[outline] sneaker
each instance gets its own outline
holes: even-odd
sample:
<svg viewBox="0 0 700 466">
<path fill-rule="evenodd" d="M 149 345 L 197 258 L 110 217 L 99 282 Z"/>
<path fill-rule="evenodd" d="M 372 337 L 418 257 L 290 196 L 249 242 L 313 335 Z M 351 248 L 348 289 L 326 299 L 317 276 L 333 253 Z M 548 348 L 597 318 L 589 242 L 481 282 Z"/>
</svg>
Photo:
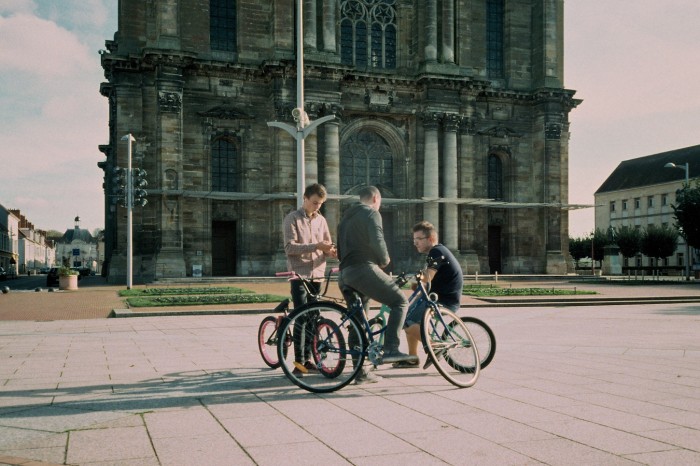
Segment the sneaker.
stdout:
<svg viewBox="0 0 700 466">
<path fill-rule="evenodd" d="M 394 362 L 392 365 L 393 368 L 416 368 L 419 366 L 419 362 L 417 359 L 415 362 L 411 361 L 402 361 Z"/>
<path fill-rule="evenodd" d="M 316 365 L 310 361 L 308 361 L 304 363 L 304 367 L 307 371 L 308 372 L 318 372 L 318 369 Z"/>
<path fill-rule="evenodd" d="M 417 355 L 412 355 L 401 353 L 398 349 L 384 352 L 382 359 L 382 364 L 390 363 L 394 363 L 403 361 L 412 362 L 418 364 L 419 359 Z"/>
<path fill-rule="evenodd" d="M 362 385 L 360 384 L 376 383 L 382 380 L 382 377 L 375 374 L 372 370 L 362 369 L 355 379 L 355 384 Z"/>
</svg>

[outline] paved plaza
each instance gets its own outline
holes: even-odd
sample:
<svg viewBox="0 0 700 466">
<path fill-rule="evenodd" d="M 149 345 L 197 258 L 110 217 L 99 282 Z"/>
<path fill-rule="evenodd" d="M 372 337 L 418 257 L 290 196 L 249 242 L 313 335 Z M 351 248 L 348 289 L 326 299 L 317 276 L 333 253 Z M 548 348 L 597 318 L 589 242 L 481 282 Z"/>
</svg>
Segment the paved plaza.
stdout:
<svg viewBox="0 0 700 466">
<path fill-rule="evenodd" d="M 613 464 L 700 465 L 700 303 L 672 302 L 674 295 L 699 295 L 698 285 L 679 287 L 625 288 L 627 295 L 652 298 L 664 293 L 669 302 L 660 304 L 513 306 L 468 304 L 459 313 L 480 317 L 494 329 L 498 344 L 494 361 L 483 372 L 475 387 L 460 390 L 446 382 L 435 370 L 379 368 L 380 383 L 350 386 L 332 394 L 310 394 L 289 383 L 281 371 L 268 369 L 257 352 L 256 333 L 262 314 L 194 315 L 127 318 L 61 318 L 56 292 L 53 319 L 0 321 L 0 464 L 143 465 L 276 465 L 282 464 L 365 465 L 608 465 Z M 71 295 L 74 301 L 106 300 L 115 293 L 86 288 Z M 0 296 L 0 314 L 18 299 L 30 299 L 18 292 Z M 614 292 L 600 293 L 612 300 Z"/>
</svg>

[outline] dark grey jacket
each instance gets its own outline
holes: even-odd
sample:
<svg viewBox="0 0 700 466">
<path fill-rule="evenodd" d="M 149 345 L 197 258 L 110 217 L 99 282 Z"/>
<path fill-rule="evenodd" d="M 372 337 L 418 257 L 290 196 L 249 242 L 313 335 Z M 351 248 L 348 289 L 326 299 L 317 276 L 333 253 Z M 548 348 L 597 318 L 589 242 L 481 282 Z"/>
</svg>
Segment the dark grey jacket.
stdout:
<svg viewBox="0 0 700 466">
<path fill-rule="evenodd" d="M 338 238 L 337 249 L 341 269 L 354 265 L 372 263 L 384 268 L 390 261 L 386 244 L 384 239 L 381 215 L 375 210 L 364 204 L 357 204 L 346 211 L 338 227 Z"/>
</svg>

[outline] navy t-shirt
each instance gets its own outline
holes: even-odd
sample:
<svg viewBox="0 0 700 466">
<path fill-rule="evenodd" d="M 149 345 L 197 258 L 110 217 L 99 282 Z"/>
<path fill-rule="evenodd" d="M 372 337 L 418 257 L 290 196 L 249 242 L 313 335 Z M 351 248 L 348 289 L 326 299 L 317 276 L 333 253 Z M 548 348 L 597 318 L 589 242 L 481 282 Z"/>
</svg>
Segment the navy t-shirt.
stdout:
<svg viewBox="0 0 700 466">
<path fill-rule="evenodd" d="M 430 265 L 431 261 L 427 267 L 437 271 L 436 272 L 431 282 L 430 292 L 435 292 L 438 296 L 438 302 L 449 309 L 454 309 L 458 308 L 460 304 L 463 285 L 463 274 L 460 265 L 450 250 L 442 244 L 436 244 L 428 253 L 428 257 L 437 261 L 435 265 Z"/>
</svg>

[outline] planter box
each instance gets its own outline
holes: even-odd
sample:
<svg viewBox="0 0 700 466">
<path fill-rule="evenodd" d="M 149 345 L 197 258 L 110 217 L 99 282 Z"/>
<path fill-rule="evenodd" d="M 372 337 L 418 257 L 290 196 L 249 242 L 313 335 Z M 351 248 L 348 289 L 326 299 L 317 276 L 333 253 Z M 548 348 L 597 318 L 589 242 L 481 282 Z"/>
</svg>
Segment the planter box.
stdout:
<svg viewBox="0 0 700 466">
<path fill-rule="evenodd" d="M 78 290 L 78 275 L 70 275 L 68 276 L 59 276 L 59 290 L 70 290 L 68 291 Z"/>
</svg>

